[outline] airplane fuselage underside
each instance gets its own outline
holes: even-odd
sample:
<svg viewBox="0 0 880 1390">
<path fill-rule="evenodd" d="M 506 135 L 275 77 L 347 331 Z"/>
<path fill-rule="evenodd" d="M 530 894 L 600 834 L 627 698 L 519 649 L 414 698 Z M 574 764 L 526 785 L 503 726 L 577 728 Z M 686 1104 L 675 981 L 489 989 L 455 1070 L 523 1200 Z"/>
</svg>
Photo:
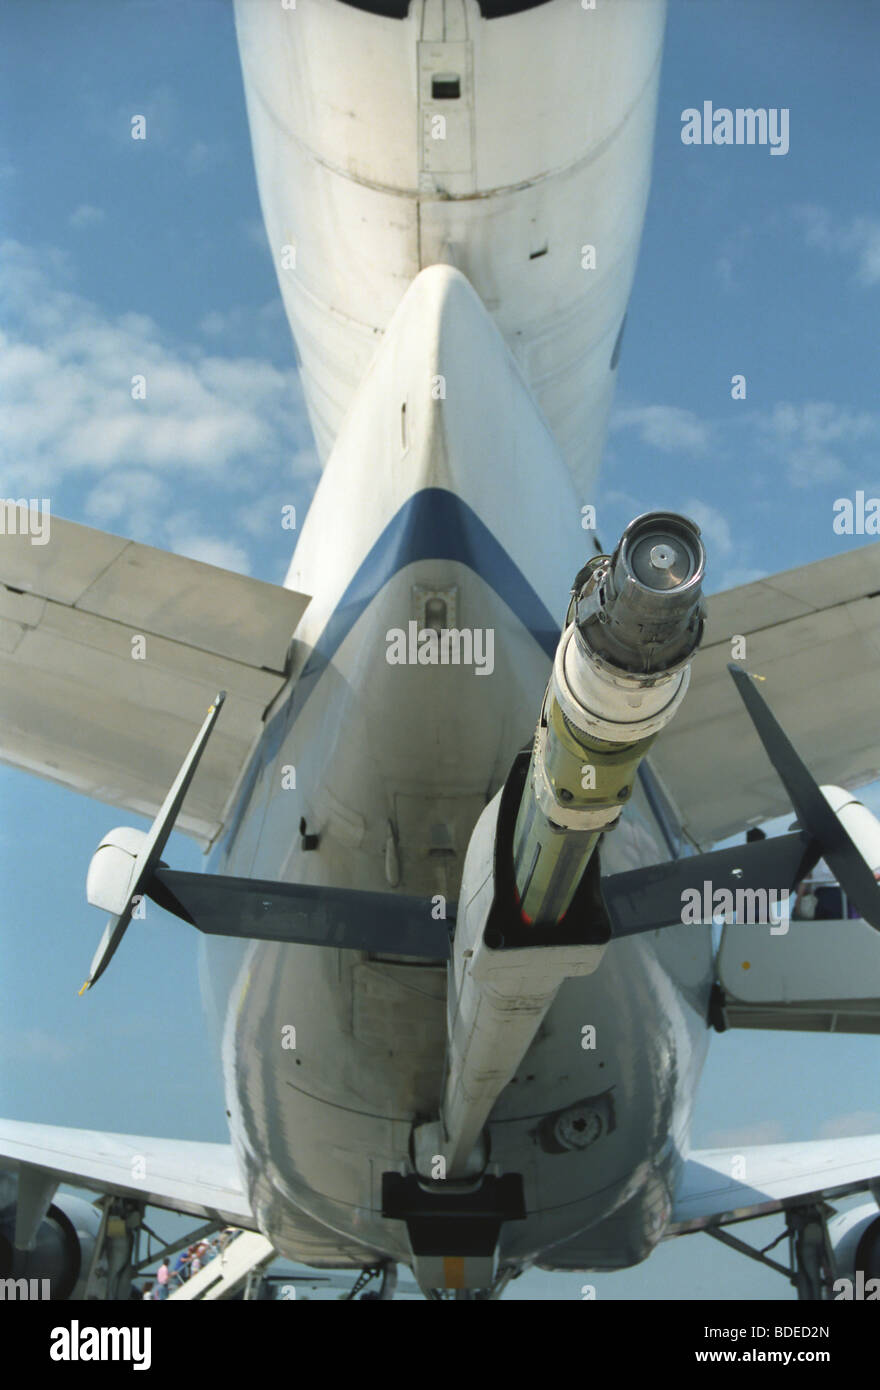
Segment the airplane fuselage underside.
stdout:
<svg viewBox="0 0 880 1390">
<path fill-rule="evenodd" d="M 237 875 L 422 895 L 453 905 L 471 830 L 534 727 L 572 576 L 591 550 L 569 474 L 500 336 L 470 286 L 456 271 L 439 266 L 421 274 L 405 298 L 349 415 L 314 500 L 288 581 L 318 593 L 297 630 L 291 686 L 278 700 L 211 868 Z M 408 1171 L 412 1126 L 437 1114 L 446 1046 L 446 965 L 382 959 L 317 947 L 211 941 L 206 948 L 207 975 L 223 1040 L 227 1104 L 257 1217 L 282 1252 L 296 1259 L 410 1258 L 404 1223 L 382 1217 L 382 1174 Z M 499 1253 L 507 1262 L 531 1261 L 590 1226 L 591 1264 L 612 1266 L 644 1258 L 662 1234 L 705 1046 L 711 955 L 709 932 L 684 926 L 612 944 L 595 975 L 565 983 L 514 1079 L 493 1111 L 489 1129 L 493 1171 L 522 1174 L 528 1219 L 505 1223 Z M 641 787 L 601 852 L 605 873 L 670 857 L 657 821 Z M 409 625 L 423 631 L 430 619 L 473 634 L 470 663 L 420 663 Z M 336 579 L 320 591 L 307 583 L 317 565 Z M 298 828 L 303 819 L 318 847 L 305 850 Z M 600 1223 L 620 1211 L 604 1242 Z M 441 376 L 445 398 L 431 391 Z"/>
</svg>

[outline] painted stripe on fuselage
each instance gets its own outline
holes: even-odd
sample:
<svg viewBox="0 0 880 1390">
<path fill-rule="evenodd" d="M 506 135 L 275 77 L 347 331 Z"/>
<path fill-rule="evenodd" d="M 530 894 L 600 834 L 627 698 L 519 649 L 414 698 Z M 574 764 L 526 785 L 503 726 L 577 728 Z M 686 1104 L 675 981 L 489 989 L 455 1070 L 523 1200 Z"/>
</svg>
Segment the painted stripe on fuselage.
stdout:
<svg viewBox="0 0 880 1390">
<path fill-rule="evenodd" d="M 262 769 L 276 757 L 286 733 L 299 716 L 317 682 L 360 617 L 384 587 L 402 568 L 422 560 L 451 560 L 464 564 L 486 582 L 511 610 L 552 662 L 562 631 L 534 589 L 501 544 L 467 503 L 447 489 L 427 488 L 412 495 L 394 515 L 364 559 L 340 599 L 314 647 L 287 701 L 270 721 L 251 764 L 225 835 L 218 845 L 218 854 L 233 842 Z M 672 858 L 681 853 L 668 828 L 650 767 L 644 761 L 637 771 Z"/>
<path fill-rule="evenodd" d="M 481 519 L 459 496 L 445 489 L 427 488 L 413 494 L 391 519 L 359 567 L 326 624 L 288 698 L 268 724 L 244 782 L 229 827 L 218 848 L 222 850 L 234 840 L 261 770 L 277 755 L 287 731 L 297 719 L 321 676 L 354 626 L 378 594 L 397 573 L 412 563 L 429 560 L 450 560 L 464 564 L 496 592 L 552 661 L 561 629 L 525 576 Z"/>
<path fill-rule="evenodd" d="M 413 494 L 393 517 L 360 566 L 332 614 L 303 671 L 301 680 L 324 669 L 356 622 L 378 593 L 398 572 L 410 564 L 424 560 L 449 560 L 464 564 L 485 581 L 510 608 L 552 661 L 559 638 L 559 627 L 521 571 L 476 513 L 458 495 L 441 488 L 428 488 Z"/>
</svg>

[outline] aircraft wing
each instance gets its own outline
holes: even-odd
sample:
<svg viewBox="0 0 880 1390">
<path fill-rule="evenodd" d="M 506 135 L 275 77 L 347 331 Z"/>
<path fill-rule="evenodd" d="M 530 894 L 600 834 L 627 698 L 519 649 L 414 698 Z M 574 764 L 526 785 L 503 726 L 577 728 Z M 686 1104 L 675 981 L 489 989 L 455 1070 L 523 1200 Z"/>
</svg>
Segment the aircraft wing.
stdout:
<svg viewBox="0 0 880 1390">
<path fill-rule="evenodd" d="M 52 517 L 48 544 L 38 544 L 27 534 L 5 536 L 0 547 L 0 760 L 151 818 L 156 813 L 192 740 L 192 731 L 219 688 L 228 694 L 222 720 L 198 770 L 177 826 L 207 846 L 218 832 L 249 753 L 261 732 L 263 713 L 282 687 L 288 645 L 309 599 L 296 592 Z"/>
<path fill-rule="evenodd" d="M 868 1190 L 880 1183 L 880 1135 L 822 1141 L 693 1151 L 686 1160 L 675 1196 L 668 1236 L 673 1236 L 769 1214 L 814 1199 L 835 1199 Z"/>
<path fill-rule="evenodd" d="M 151 1205 L 256 1231 L 257 1227 L 249 1202 L 241 1187 L 230 1145 L 124 1135 L 0 1119 L 0 1171 L 37 1174 L 92 1191 L 137 1199 Z"/>
<path fill-rule="evenodd" d="M 709 597 L 705 641 L 693 662 L 690 690 L 680 711 L 652 750 L 651 761 L 674 799 L 687 830 L 698 844 L 706 845 L 790 809 L 790 802 L 753 730 L 726 667 L 732 660 L 763 679 L 760 689 L 819 782 L 851 788 L 880 776 L 880 709 L 877 698 L 880 675 L 880 543 L 874 543 Z M 731 643 L 735 636 L 745 638 L 745 652 Z"/>
</svg>

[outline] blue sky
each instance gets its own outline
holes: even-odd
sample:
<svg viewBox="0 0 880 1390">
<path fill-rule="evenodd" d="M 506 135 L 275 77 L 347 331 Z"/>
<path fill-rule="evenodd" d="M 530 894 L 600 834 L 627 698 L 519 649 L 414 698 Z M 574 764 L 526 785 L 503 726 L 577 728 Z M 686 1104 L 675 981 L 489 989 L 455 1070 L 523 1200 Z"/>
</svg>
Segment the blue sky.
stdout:
<svg viewBox="0 0 880 1390">
<path fill-rule="evenodd" d="M 51 496 L 54 513 L 279 582 L 289 561 L 289 535 L 277 522 L 284 502 L 305 513 L 318 474 L 290 340 L 259 215 L 231 11 L 222 0 L 6 0 L 0 107 L 0 391 L 0 496 Z M 721 588 L 865 543 L 832 533 L 832 501 L 860 489 L 880 496 L 877 311 L 880 300 L 880 211 L 876 173 L 876 74 L 880 13 L 866 0 L 671 0 L 653 183 L 598 498 L 600 535 L 612 538 L 635 513 L 656 506 L 688 510 L 702 524 L 710 551 L 710 588 Z M 83 897 L 86 867 L 101 835 L 126 815 L 4 768 L 0 770 L 0 869 L 4 890 L 0 993 L 0 1113 L 15 1118 L 183 1138 L 225 1139 L 222 1096 L 200 1009 L 194 937 L 160 915 L 129 936 L 107 979 L 85 1000 L 76 998 L 103 922 Z M 696 1146 L 804 1139 L 880 1130 L 875 1044 L 871 1039 L 747 1033 L 715 1039 L 697 1107 Z M 785 1283 L 700 1236 L 664 1246 L 640 1270 L 591 1278 L 603 1298 L 787 1296 Z M 781 158 L 760 147 L 684 147 L 680 113 L 709 99 L 717 106 L 789 107 L 791 150 Z M 517 1296 L 578 1298 L 583 1277 L 533 1276 L 515 1286 Z M 133 421 L 128 382 L 137 370 L 163 387 Z M 166 857 L 178 867 L 200 867 L 197 849 L 175 836 Z M 130 140 L 132 113 L 148 116 L 149 140 Z M 746 401 L 730 399 L 732 374 L 747 376 Z M 752 1228 L 756 1242 L 779 1225 Z"/>
</svg>

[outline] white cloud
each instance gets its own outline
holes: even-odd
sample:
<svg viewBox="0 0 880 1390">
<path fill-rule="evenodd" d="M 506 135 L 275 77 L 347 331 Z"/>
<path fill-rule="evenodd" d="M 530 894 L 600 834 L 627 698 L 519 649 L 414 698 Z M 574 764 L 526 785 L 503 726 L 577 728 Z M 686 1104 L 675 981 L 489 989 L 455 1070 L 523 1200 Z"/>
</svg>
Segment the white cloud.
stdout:
<svg viewBox="0 0 880 1390">
<path fill-rule="evenodd" d="M 283 372 L 264 359 L 206 355 L 201 349 L 167 345 L 154 321 L 141 314 L 108 315 L 95 304 L 59 285 L 65 274 L 64 260 L 55 251 L 40 255 L 14 242 L 0 246 L 0 284 L 9 305 L 6 331 L 0 338 L 0 383 L 6 403 L 0 428 L 7 461 L 4 485 L 18 493 L 25 481 L 56 486 L 72 473 L 102 474 L 112 469 L 145 469 L 209 480 L 213 488 L 240 485 L 242 466 L 278 464 L 282 476 L 291 476 L 284 462 L 296 457 L 301 469 L 310 459 L 310 443 L 299 400 L 295 372 Z M 146 398 L 132 399 L 132 377 L 145 378 Z"/>
<path fill-rule="evenodd" d="M 742 477 L 741 460 L 763 454 L 767 462 L 754 476 L 752 481 L 772 483 L 781 480 L 792 488 L 807 489 L 846 481 L 853 487 L 875 487 L 880 473 L 880 410 L 859 410 L 829 401 L 779 402 L 767 409 L 741 409 L 729 417 L 707 420 L 687 409 L 662 405 L 626 406 L 614 412 L 611 422 L 611 434 L 633 429 L 641 443 L 677 456 L 682 465 L 695 458 L 714 475 L 738 486 Z M 722 546 L 726 544 L 724 530 L 719 533 Z"/>
<path fill-rule="evenodd" d="M 90 204 L 80 204 L 69 216 L 68 223 L 73 229 L 80 230 L 98 225 L 104 221 L 105 213 L 103 209 Z"/>
<path fill-rule="evenodd" d="M 829 402 L 807 402 L 798 406 L 781 401 L 773 409 L 768 421 L 768 427 L 780 439 L 800 439 L 809 444 L 825 444 L 852 441 L 858 442 L 868 439 L 876 439 L 880 433 L 877 415 L 869 412 L 854 412 Z"/>
<path fill-rule="evenodd" d="M 734 1148 L 785 1142 L 785 1128 L 778 1120 L 767 1119 L 731 1129 L 714 1131 L 707 1135 L 705 1144 L 700 1147 L 711 1148 Z M 748 1181 L 747 1170 L 744 1181 Z"/>
<path fill-rule="evenodd" d="M 303 495 L 295 484 L 318 473 L 296 371 L 282 370 L 263 358 L 219 355 L 194 344 L 170 344 L 150 317 L 137 313 L 111 314 L 71 289 L 66 255 L 50 248 L 40 253 L 9 241 L 0 246 L 0 290 L 8 305 L 0 346 L 0 392 L 5 404 L 0 420 L 0 495 L 51 496 L 56 513 L 65 514 L 58 495 L 75 495 L 89 523 L 239 570 L 249 570 L 247 543 L 255 534 L 275 535 L 279 512 L 278 493 Z M 248 527 L 232 542 L 215 534 L 227 514 L 248 506 Z M 173 518 L 186 513 L 197 519 L 186 536 L 174 529 Z M 132 398 L 132 377 L 145 378 L 146 399 Z"/>
<path fill-rule="evenodd" d="M 250 218 L 243 222 L 242 227 L 245 238 L 255 247 L 267 253 L 269 249 L 268 237 L 263 221 L 258 218 Z"/>
<path fill-rule="evenodd" d="M 733 288 L 740 274 L 748 253 L 752 246 L 754 234 L 752 226 L 744 225 L 727 236 L 720 246 L 714 265 L 715 272 L 724 289 L 729 290 Z"/>
<path fill-rule="evenodd" d="M 769 412 L 755 416 L 761 445 L 785 470 L 787 481 L 793 486 L 803 488 L 829 483 L 843 476 L 849 469 L 852 452 L 858 456 L 853 460 L 859 467 L 864 465 L 865 446 L 876 446 L 880 438 L 880 415 L 865 411 L 856 412 L 829 402 L 806 402 L 798 405 L 781 401 Z"/>
<path fill-rule="evenodd" d="M 209 142 L 202 140 L 194 140 L 187 149 L 184 162 L 187 173 L 196 174 L 218 167 L 229 155 L 229 146 L 221 141 Z"/>
<path fill-rule="evenodd" d="M 167 502 L 169 489 L 166 479 L 143 470 L 128 470 L 107 475 L 85 498 L 85 513 L 91 522 L 101 528 L 113 529 L 112 523 L 125 517 L 126 533 L 130 539 L 141 539 L 137 522 L 138 514 L 152 514 Z"/>
<path fill-rule="evenodd" d="M 41 1062 L 62 1063 L 69 1061 L 71 1057 L 71 1044 L 42 1029 L 33 1028 L 21 1030 L 7 1030 L 2 1036 L 2 1049 L 5 1060 L 10 1063 L 27 1063 L 36 1059 Z"/>
<path fill-rule="evenodd" d="M 730 589 L 746 585 L 767 577 L 769 571 L 760 567 L 738 566 L 733 566 L 725 569 L 717 581 L 712 583 L 712 592 L 726 591 Z"/>
<path fill-rule="evenodd" d="M 822 1140 L 841 1138 L 880 1133 L 880 1113 L 872 1111 L 854 1111 L 826 1120 L 819 1128 L 817 1138 Z"/>
<path fill-rule="evenodd" d="M 227 325 L 227 316 L 217 311 L 212 311 L 202 319 L 199 326 L 200 332 L 209 337 L 219 337 L 226 331 Z"/>
<path fill-rule="evenodd" d="M 788 480 L 795 487 L 807 488 L 832 481 L 842 476 L 845 471 L 845 467 L 840 457 L 830 451 L 815 447 L 809 447 L 794 451 L 788 457 Z"/>
<path fill-rule="evenodd" d="M 861 216 L 845 219 L 835 216 L 827 208 L 817 205 L 799 205 L 793 209 L 796 218 L 802 227 L 807 244 L 817 247 L 826 253 L 850 256 L 856 261 L 856 281 L 868 288 L 880 283 L 880 220 Z"/>
<path fill-rule="evenodd" d="M 279 483 L 278 487 L 269 490 L 256 502 L 235 507 L 235 525 L 244 532 L 256 538 L 267 539 L 282 532 L 293 544 L 297 530 L 302 527 L 305 517 L 305 512 L 290 486 L 285 487 Z M 292 515 L 296 521 L 296 526 L 289 525 Z M 292 514 L 287 509 L 292 506 L 296 511 Z"/>
<path fill-rule="evenodd" d="M 281 298 L 277 295 L 256 310 L 249 306 L 236 306 L 224 311 L 214 310 L 204 316 L 199 325 L 199 330 L 205 337 L 215 340 L 233 336 L 239 338 L 246 334 L 249 341 L 260 342 L 265 341 L 270 333 L 274 336 L 280 329 L 285 334 L 289 333 L 286 323 Z"/>
<path fill-rule="evenodd" d="M 172 543 L 172 549 L 177 554 L 212 565 L 244 574 L 251 572 L 246 551 L 234 541 L 215 536 L 201 535 L 180 526 L 178 539 Z"/>
<path fill-rule="evenodd" d="M 700 526 L 702 538 L 708 552 L 723 557 L 731 553 L 733 549 L 733 542 L 728 521 L 719 509 L 695 498 L 688 498 L 683 505 L 682 512 Z"/>
<path fill-rule="evenodd" d="M 641 441 L 665 452 L 702 452 L 709 442 L 709 426 L 690 410 L 664 405 L 651 405 L 625 408 L 614 411 L 611 422 L 611 432 L 629 428 L 636 429 Z"/>
<path fill-rule="evenodd" d="M 239 344 L 246 343 L 250 352 L 270 359 L 277 363 L 296 362 L 296 353 L 280 294 L 275 294 L 264 305 L 234 305 L 222 310 L 216 309 L 205 315 L 197 326 L 208 351 L 218 354 L 235 351 Z"/>
<path fill-rule="evenodd" d="M 180 124 L 180 103 L 175 91 L 166 84 L 149 91 L 133 91 L 130 101 L 109 110 L 99 90 L 90 89 L 85 95 L 88 126 L 94 134 L 105 136 L 118 146 L 136 152 L 156 147 L 168 147 L 172 145 L 172 138 Z M 145 139 L 132 140 L 132 121 L 137 115 L 145 118 Z"/>
</svg>

